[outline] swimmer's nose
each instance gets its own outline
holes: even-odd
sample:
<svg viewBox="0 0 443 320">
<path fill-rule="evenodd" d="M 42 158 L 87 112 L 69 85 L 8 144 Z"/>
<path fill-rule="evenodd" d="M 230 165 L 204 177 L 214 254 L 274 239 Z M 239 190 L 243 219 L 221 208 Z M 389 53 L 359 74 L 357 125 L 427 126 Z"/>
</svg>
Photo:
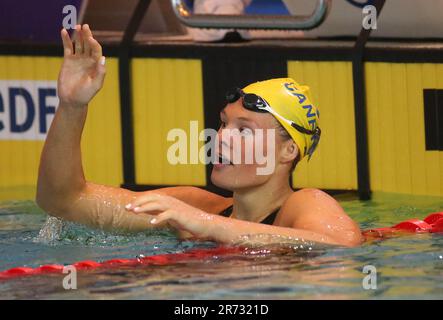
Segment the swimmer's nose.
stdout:
<svg viewBox="0 0 443 320">
<path fill-rule="evenodd" d="M 232 137 L 229 129 L 222 129 L 218 131 L 218 146 L 219 150 L 225 149 L 226 150 L 230 150 L 230 146 L 232 145 L 231 141 L 230 141 Z"/>
<path fill-rule="evenodd" d="M 228 145 L 229 145 L 231 141 L 230 141 L 235 135 L 235 130 L 234 130 L 230 128 L 222 128 L 224 129 L 220 129 L 217 134 L 218 135 L 218 139 L 220 143 L 224 143 Z"/>
</svg>

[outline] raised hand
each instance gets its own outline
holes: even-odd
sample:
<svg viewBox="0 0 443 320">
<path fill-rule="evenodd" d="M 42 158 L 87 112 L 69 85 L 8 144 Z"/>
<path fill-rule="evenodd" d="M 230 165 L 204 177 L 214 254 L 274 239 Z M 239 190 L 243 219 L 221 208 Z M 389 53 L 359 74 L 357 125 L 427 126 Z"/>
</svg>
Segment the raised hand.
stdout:
<svg viewBox="0 0 443 320">
<path fill-rule="evenodd" d="M 84 26 L 76 25 L 76 40 L 73 42 L 65 29 L 61 29 L 61 36 L 63 41 L 64 51 L 64 59 L 58 79 L 58 94 L 60 101 L 60 105 L 77 107 L 86 106 L 95 95 L 101 88 L 103 84 L 105 73 L 105 58 L 102 54 L 102 49 L 99 43 L 94 39 L 91 31 L 88 25 L 84 24 Z"/>
</svg>

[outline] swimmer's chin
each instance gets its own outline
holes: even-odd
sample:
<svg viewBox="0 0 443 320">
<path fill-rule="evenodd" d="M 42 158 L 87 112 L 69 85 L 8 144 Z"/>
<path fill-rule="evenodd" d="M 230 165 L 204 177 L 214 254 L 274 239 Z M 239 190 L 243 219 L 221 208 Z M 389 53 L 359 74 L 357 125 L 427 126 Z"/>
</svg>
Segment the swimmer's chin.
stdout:
<svg viewBox="0 0 443 320">
<path fill-rule="evenodd" d="M 216 187 L 229 191 L 233 192 L 234 190 L 234 186 L 233 186 L 232 182 L 229 181 L 229 178 L 223 176 L 218 174 L 213 171 L 211 175 L 211 181 Z"/>
</svg>

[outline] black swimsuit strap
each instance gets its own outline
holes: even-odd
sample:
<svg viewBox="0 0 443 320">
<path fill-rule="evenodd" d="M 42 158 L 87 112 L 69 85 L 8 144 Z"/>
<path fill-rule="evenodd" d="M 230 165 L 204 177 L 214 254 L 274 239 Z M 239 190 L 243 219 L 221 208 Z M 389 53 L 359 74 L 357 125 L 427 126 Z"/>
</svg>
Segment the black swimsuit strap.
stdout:
<svg viewBox="0 0 443 320">
<path fill-rule="evenodd" d="M 278 208 L 270 214 L 264 219 L 259 223 L 261 223 L 271 225 L 273 225 L 276 218 L 278 211 L 279 213 L 280 207 Z"/>
<path fill-rule="evenodd" d="M 278 212 L 280 209 L 281 208 L 277 208 L 275 211 L 270 214 L 264 219 L 259 223 L 261 223 L 271 225 L 273 225 L 274 222 Z M 220 213 L 221 216 L 228 217 L 231 215 L 233 208 L 232 204 L 231 206 L 228 207 Z"/>
<path fill-rule="evenodd" d="M 219 215 L 225 217 L 229 217 L 231 214 L 233 209 L 233 205 L 232 205 L 228 207 L 222 211 Z"/>
</svg>

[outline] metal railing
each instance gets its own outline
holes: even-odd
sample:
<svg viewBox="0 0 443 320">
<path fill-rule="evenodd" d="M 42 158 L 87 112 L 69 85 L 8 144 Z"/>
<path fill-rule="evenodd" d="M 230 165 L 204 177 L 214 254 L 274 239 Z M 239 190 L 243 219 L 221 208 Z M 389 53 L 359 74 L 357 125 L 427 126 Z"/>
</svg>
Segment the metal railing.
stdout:
<svg viewBox="0 0 443 320">
<path fill-rule="evenodd" d="M 232 29 L 251 29 L 296 30 L 307 30 L 319 27 L 326 18 L 331 6 L 331 0 L 318 0 L 316 7 L 312 14 L 309 16 L 263 15 L 222 15 L 200 14 L 193 14 L 183 0 L 171 0 L 174 12 L 179 20 L 184 24 L 190 27 L 201 28 Z"/>
</svg>

